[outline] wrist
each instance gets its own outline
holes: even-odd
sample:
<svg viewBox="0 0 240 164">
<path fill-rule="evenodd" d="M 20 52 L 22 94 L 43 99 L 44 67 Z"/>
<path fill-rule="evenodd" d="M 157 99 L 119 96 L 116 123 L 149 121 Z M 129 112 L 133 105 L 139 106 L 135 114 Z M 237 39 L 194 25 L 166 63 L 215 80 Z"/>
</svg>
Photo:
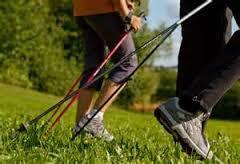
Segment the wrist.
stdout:
<svg viewBox="0 0 240 164">
<path fill-rule="evenodd" d="M 124 17 L 124 22 L 127 24 L 131 24 L 132 19 L 133 15 L 133 12 L 131 11 L 129 11 L 128 15 Z"/>
</svg>

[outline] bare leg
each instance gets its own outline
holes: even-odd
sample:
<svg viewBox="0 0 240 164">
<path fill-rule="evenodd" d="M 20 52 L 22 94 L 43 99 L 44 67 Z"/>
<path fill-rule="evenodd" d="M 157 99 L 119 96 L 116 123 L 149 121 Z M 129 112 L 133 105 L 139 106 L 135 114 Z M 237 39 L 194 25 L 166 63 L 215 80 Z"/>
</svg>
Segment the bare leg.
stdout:
<svg viewBox="0 0 240 164">
<path fill-rule="evenodd" d="M 80 119 L 84 116 L 89 112 L 92 106 L 94 94 L 95 94 L 95 90 L 93 89 L 83 89 L 80 91 L 81 95 L 79 98 L 78 102 L 76 118 L 76 123 L 79 123 Z M 94 106 L 94 109 L 97 109 L 103 105 L 107 100 L 116 90 L 120 85 L 121 84 L 116 84 L 116 83 L 109 80 L 106 80 L 98 98 Z M 103 112 L 107 111 L 105 110 L 110 106 L 117 96 L 122 90 L 126 85 L 126 83 L 118 92 L 115 96 L 113 96 L 111 100 L 105 105 L 101 111 Z"/>
<path fill-rule="evenodd" d="M 94 104 L 94 109 L 99 109 L 99 107 L 101 107 L 108 99 L 118 88 L 122 84 L 118 84 L 110 80 L 106 80 L 103 87 L 97 100 L 96 101 L 95 106 Z M 105 112 L 107 109 L 112 103 L 118 95 L 126 85 L 128 83 L 125 83 L 122 88 L 118 91 L 118 93 L 113 96 L 109 102 L 102 108 L 101 112 Z"/>
<path fill-rule="evenodd" d="M 77 107 L 76 122 L 77 123 L 79 123 L 80 119 L 90 110 L 92 105 L 93 99 L 95 92 L 95 90 L 93 89 L 81 89 L 80 94 L 81 92 L 81 96 L 79 98 Z"/>
<path fill-rule="evenodd" d="M 112 141 L 114 137 L 105 129 L 103 121 L 104 115 L 104 113 L 106 110 L 111 104 L 116 97 L 125 86 L 127 84 L 124 84 L 119 90 L 115 96 L 111 97 L 110 101 L 105 105 L 102 109 L 92 120 L 87 126 L 84 130 L 94 136 L 97 137 L 101 138 L 106 141 Z M 106 80 L 97 99 L 93 110 L 89 113 L 87 117 L 82 119 L 75 127 L 75 132 L 76 132 L 80 131 L 81 127 L 83 127 L 88 119 L 94 115 L 97 109 L 99 109 L 110 97 L 119 88 L 121 84 L 116 84 L 116 83 L 109 80 Z M 84 117 L 91 107 L 91 103 L 93 98 L 93 94 L 94 92 L 88 90 L 84 90 L 84 92 L 82 96 L 83 97 L 79 99 L 79 105 L 78 109 L 77 120 L 80 120 L 81 116 Z"/>
</svg>

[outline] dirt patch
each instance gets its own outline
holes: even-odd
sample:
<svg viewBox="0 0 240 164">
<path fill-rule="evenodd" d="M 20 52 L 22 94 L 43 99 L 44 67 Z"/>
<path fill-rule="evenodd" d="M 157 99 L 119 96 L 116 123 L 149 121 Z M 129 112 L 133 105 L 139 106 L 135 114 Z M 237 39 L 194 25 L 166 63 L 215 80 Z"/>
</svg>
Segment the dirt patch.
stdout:
<svg viewBox="0 0 240 164">
<path fill-rule="evenodd" d="M 156 103 L 146 104 L 137 103 L 131 106 L 130 105 L 130 109 L 134 110 L 132 111 L 143 112 L 153 112 L 160 104 L 160 102 Z"/>
</svg>

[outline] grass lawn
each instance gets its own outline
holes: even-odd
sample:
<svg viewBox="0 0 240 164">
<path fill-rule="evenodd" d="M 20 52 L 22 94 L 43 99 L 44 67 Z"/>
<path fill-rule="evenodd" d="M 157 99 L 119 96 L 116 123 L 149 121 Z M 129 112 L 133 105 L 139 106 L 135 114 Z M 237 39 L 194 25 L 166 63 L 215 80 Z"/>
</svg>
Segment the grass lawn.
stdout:
<svg viewBox="0 0 240 164">
<path fill-rule="evenodd" d="M 18 127 L 22 122 L 29 120 L 58 101 L 60 98 L 16 87 L 0 84 L 0 161 L 6 163 L 56 163 L 64 162 L 65 163 L 72 163 L 76 162 L 83 163 L 197 163 L 194 159 L 187 156 L 181 152 L 181 147 L 174 144 L 172 139 L 157 122 L 151 114 L 144 114 L 131 112 L 118 109 L 114 107 L 106 114 L 105 125 L 114 134 L 115 138 L 114 142 L 108 143 L 96 139 L 83 137 L 78 137 L 73 143 L 69 140 L 74 122 L 75 114 L 74 108 L 69 111 L 64 117 L 58 126 L 52 132 L 46 140 L 42 136 L 43 129 L 41 126 L 45 120 L 40 121 L 37 125 L 33 127 L 26 133 L 19 135 L 14 139 L 12 135 L 14 128 Z M 229 121 L 211 120 L 208 125 L 207 134 L 211 142 L 213 153 L 225 163 L 240 163 L 240 122 L 234 121 Z M 214 159 L 211 161 L 204 161 L 204 163 L 219 163 Z"/>
</svg>

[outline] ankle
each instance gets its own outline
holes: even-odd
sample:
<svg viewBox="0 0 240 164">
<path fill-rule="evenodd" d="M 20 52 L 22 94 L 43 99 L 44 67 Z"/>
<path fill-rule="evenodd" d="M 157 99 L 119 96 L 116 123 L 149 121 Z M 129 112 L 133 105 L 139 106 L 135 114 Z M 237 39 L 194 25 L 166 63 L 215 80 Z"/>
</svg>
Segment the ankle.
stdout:
<svg viewBox="0 0 240 164">
<path fill-rule="evenodd" d="M 94 115 L 96 116 L 94 118 L 99 118 L 99 119 L 103 119 L 104 116 L 104 112 L 101 111 L 98 112 L 98 110 L 97 109 L 93 109 L 89 114 L 90 117 L 92 117 Z M 97 114 L 96 113 L 97 113 Z M 95 114 L 96 114 L 96 115 Z"/>
<path fill-rule="evenodd" d="M 179 100 L 179 104 L 180 108 L 182 108 L 184 110 L 193 114 L 197 114 L 198 112 L 202 111 L 202 107 L 198 102 L 194 101 L 193 100 L 192 98 L 188 97 L 181 97 Z"/>
</svg>

